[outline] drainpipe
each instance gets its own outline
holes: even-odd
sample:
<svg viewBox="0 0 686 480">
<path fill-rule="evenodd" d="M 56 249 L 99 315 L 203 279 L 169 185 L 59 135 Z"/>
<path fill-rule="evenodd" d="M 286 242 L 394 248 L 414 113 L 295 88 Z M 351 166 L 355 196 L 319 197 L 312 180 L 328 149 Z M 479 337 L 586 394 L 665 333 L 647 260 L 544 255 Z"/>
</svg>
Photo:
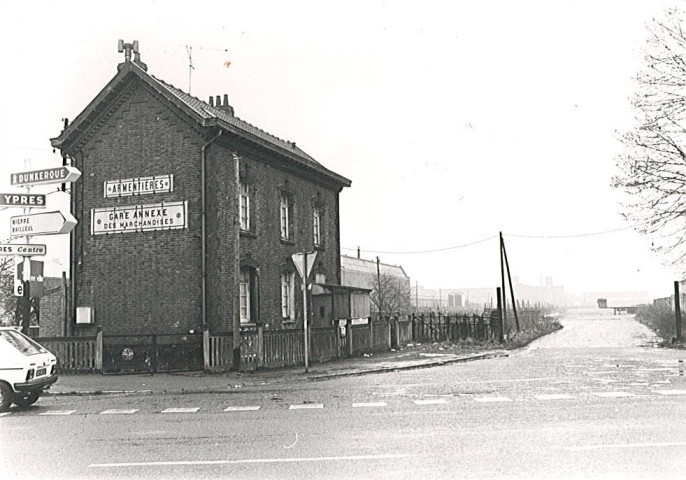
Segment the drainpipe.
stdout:
<svg viewBox="0 0 686 480">
<path fill-rule="evenodd" d="M 206 224 L 206 150 L 222 133 L 221 129 L 215 136 L 202 146 L 201 151 L 201 254 L 202 258 L 201 262 L 202 278 L 201 286 L 202 292 L 202 325 L 204 331 L 207 327 L 207 272 L 206 251 L 207 247 Z"/>
</svg>

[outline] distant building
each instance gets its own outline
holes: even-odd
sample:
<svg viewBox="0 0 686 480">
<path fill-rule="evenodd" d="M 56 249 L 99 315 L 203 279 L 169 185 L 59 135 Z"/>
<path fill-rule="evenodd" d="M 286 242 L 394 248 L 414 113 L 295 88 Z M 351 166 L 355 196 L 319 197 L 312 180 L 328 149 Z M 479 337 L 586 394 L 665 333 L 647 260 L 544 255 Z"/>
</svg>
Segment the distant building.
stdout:
<svg viewBox="0 0 686 480">
<path fill-rule="evenodd" d="M 401 308 L 405 310 L 411 305 L 411 297 L 410 278 L 406 273 L 402 266 L 392 265 L 374 261 L 351 256 L 341 255 L 341 284 L 348 286 L 372 290 L 372 302 L 378 312 L 378 294 L 377 289 L 379 276 L 381 277 L 382 297 L 386 303 L 384 310 L 389 310 L 393 313 L 405 313 L 396 311 Z"/>
</svg>

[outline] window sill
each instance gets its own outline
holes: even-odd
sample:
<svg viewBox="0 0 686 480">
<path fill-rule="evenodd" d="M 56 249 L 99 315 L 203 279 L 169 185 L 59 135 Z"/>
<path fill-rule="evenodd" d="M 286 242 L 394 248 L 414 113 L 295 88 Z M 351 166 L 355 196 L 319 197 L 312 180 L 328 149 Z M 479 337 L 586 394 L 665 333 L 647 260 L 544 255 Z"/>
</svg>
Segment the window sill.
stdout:
<svg viewBox="0 0 686 480">
<path fill-rule="evenodd" d="M 280 238 L 281 243 L 285 245 L 293 246 L 295 245 L 295 241 L 291 239 L 288 239 Z"/>
<path fill-rule="evenodd" d="M 240 231 L 240 235 L 241 237 L 252 238 L 254 239 L 257 238 L 257 234 L 251 231 L 241 230 Z"/>
</svg>

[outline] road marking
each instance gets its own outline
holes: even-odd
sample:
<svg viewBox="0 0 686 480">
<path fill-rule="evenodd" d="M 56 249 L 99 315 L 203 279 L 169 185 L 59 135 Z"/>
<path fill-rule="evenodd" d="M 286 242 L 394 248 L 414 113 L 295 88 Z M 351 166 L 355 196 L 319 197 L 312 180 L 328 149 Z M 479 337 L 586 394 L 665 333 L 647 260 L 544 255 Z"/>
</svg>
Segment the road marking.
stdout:
<svg viewBox="0 0 686 480">
<path fill-rule="evenodd" d="M 139 410 L 140 409 L 110 409 L 102 412 L 99 414 L 133 414 Z"/>
<path fill-rule="evenodd" d="M 161 413 L 195 413 L 199 411 L 199 407 L 189 407 L 187 408 L 168 408 L 162 411 Z"/>
<path fill-rule="evenodd" d="M 430 399 L 426 400 L 414 400 L 415 405 L 433 405 L 446 404 L 448 400 L 444 399 Z"/>
<path fill-rule="evenodd" d="M 596 392 L 592 394 L 599 397 L 608 398 L 631 397 L 635 396 L 634 395 L 634 394 L 626 392 L 618 391 L 614 392 Z"/>
<path fill-rule="evenodd" d="M 164 461 L 113 463 L 91 464 L 87 466 L 90 468 L 134 467 L 147 466 L 183 466 L 206 465 L 241 464 L 291 463 L 304 462 L 352 461 L 369 460 L 380 460 L 406 458 L 412 456 L 408 454 L 382 454 L 380 455 L 333 456 L 325 457 L 306 457 L 284 458 L 249 459 L 237 460 L 213 460 L 203 461 L 199 460 L 191 461 Z"/>
<path fill-rule="evenodd" d="M 316 404 L 313 403 L 309 404 L 299 404 L 291 405 L 289 406 L 289 410 L 305 409 L 321 409 L 325 406 L 322 404 Z"/>
<path fill-rule="evenodd" d="M 51 410 L 41 413 L 38 414 L 40 415 L 69 415 L 73 414 L 76 410 Z"/>
<path fill-rule="evenodd" d="M 230 406 L 224 409 L 225 412 L 248 411 L 256 411 L 260 409 L 260 406 Z"/>
<path fill-rule="evenodd" d="M 0 417 L 8 415 L 9 415 L 13 412 L 2 412 L 4 413 L 0 413 Z"/>
<path fill-rule="evenodd" d="M 498 396 L 500 397 L 479 397 L 474 399 L 475 401 L 484 403 L 493 402 L 509 402 L 513 401 L 510 398 L 506 397 Z"/>
<path fill-rule="evenodd" d="M 686 390 L 657 390 L 653 391 L 662 395 L 686 395 Z"/>
<path fill-rule="evenodd" d="M 576 451 L 581 451 L 605 449 L 637 448 L 663 447 L 676 446 L 686 446 L 686 442 L 665 442 L 663 443 L 640 443 L 618 444 L 609 444 L 587 445 L 564 447 L 565 450 Z"/>
<path fill-rule="evenodd" d="M 352 406 L 353 408 L 374 407 L 383 407 L 387 406 L 387 402 L 369 402 L 365 403 L 353 403 Z"/>
<path fill-rule="evenodd" d="M 573 396 L 565 394 L 542 394 L 540 395 L 535 395 L 535 398 L 539 400 L 553 400 L 570 399 L 574 398 Z"/>
</svg>

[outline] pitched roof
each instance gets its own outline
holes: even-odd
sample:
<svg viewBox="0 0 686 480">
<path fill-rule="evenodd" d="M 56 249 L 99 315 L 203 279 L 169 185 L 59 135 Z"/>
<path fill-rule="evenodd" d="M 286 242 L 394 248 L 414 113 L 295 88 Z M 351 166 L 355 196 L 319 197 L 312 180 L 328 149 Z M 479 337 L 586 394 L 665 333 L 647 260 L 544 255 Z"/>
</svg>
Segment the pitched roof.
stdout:
<svg viewBox="0 0 686 480">
<path fill-rule="evenodd" d="M 303 166 L 329 178 L 342 186 L 351 186 L 350 180 L 326 168 L 292 142 L 286 141 L 260 129 L 221 109 L 213 106 L 149 74 L 135 62 L 128 61 L 122 65 L 117 74 L 78 116 L 57 137 L 50 140 L 53 147 L 68 150 L 72 143 L 81 138 L 80 134 L 88 129 L 97 119 L 104 109 L 104 104 L 128 85 L 133 78 L 137 78 L 145 82 L 155 90 L 184 111 L 202 127 L 218 127 L 264 147 Z"/>
<path fill-rule="evenodd" d="M 375 261 L 362 259 L 345 255 L 341 255 L 341 270 L 375 275 L 377 274 L 377 265 Z M 409 278 L 402 267 L 400 266 L 386 264 L 379 262 L 379 270 L 381 274 L 402 278 Z"/>
</svg>

